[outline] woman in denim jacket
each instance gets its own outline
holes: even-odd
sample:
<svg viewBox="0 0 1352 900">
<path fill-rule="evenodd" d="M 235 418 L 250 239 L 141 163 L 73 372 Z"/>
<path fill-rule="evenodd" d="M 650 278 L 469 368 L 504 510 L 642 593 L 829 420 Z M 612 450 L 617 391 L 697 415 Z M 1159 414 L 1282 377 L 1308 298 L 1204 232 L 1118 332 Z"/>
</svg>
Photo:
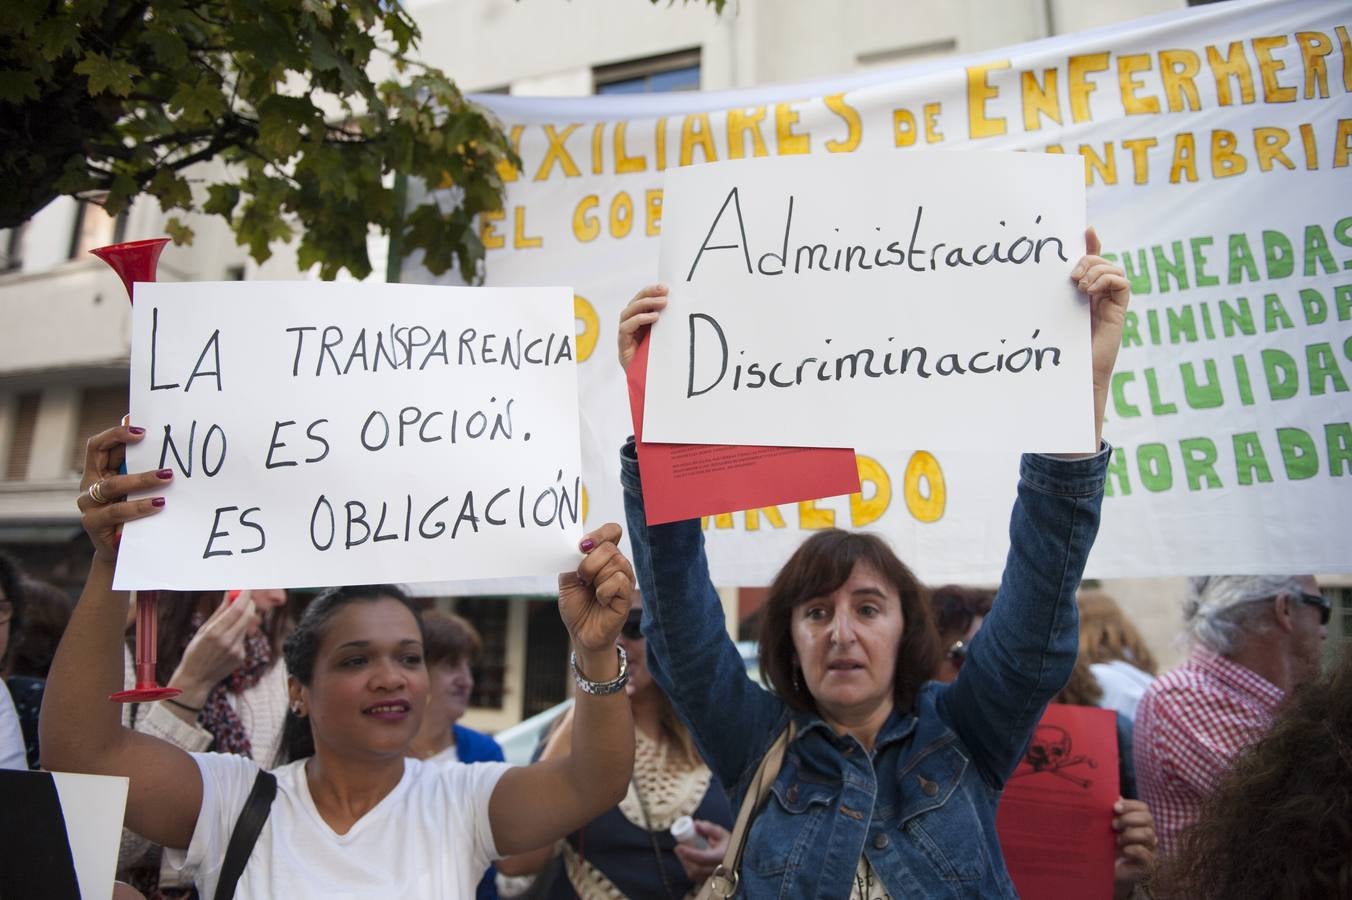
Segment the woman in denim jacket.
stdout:
<svg viewBox="0 0 1352 900">
<path fill-rule="evenodd" d="M 1076 589 L 1097 528 L 1109 450 L 1085 457 L 1024 456 L 1010 526 L 1011 544 L 998 597 L 954 684 L 927 682 L 938 652 L 923 587 L 877 538 L 832 530 L 809 538 L 786 564 L 769 592 L 760 655 L 774 694 L 753 683 L 724 628 L 724 615 L 709 576 L 699 521 L 647 526 L 633 439 L 622 450 L 622 477 L 634 562 L 645 601 L 644 629 L 651 672 L 691 727 L 703 755 L 738 805 L 769 746 L 793 719 L 798 727 L 766 804 L 751 824 L 740 873 L 738 896 L 811 898 L 1016 897 L 999 849 L 995 825 L 997 801 L 1047 703 L 1066 682 L 1077 654 Z M 1096 435 L 1100 430 L 1130 291 L 1122 270 L 1099 257 L 1099 239 L 1089 230 L 1086 251 L 1070 275 L 1091 306 Z M 661 285 L 641 291 L 620 316 L 620 362 L 627 367 L 642 331 L 659 317 L 667 291 Z"/>
</svg>

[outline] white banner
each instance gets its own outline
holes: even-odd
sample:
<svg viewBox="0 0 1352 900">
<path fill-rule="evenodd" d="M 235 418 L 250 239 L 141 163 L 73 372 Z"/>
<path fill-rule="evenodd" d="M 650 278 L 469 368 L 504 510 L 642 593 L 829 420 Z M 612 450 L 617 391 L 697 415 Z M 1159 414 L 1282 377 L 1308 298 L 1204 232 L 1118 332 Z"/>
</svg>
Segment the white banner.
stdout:
<svg viewBox="0 0 1352 900">
<path fill-rule="evenodd" d="M 258 283 L 139 283 L 133 308 L 132 421 L 148 430 L 145 439 L 128 450 L 129 471 L 173 469 L 163 511 L 128 526 L 120 549 L 115 584 L 120 589 L 223 589 L 452 580 L 522 575 L 548 576 L 576 567 L 582 512 L 576 369 L 570 293 L 566 288 L 465 288 L 318 282 Z"/>
<path fill-rule="evenodd" d="M 1084 248 L 1084 195 L 1080 166 L 1072 159 L 1047 155 L 931 152 L 897 155 L 878 153 L 743 160 L 666 171 L 660 280 L 669 286 L 668 306 L 653 331 L 644 423 L 645 440 L 667 443 L 853 447 L 894 444 L 923 433 L 931 449 L 969 448 L 984 436 L 991 449 L 1090 453 L 1095 449 L 1088 305 L 1067 277 Z"/>
<path fill-rule="evenodd" d="M 1135 285 L 1132 311 L 1109 402 L 1105 437 L 1115 445 L 1102 528 L 1088 568 L 1091 578 L 1232 572 L 1352 570 L 1352 183 L 1352 10 L 1344 0 L 1235 1 L 986 53 L 815 83 L 719 93 L 556 99 L 485 96 L 519 146 L 523 169 L 508 172 L 507 208 L 481 222 L 490 285 L 565 283 L 575 286 L 587 525 L 622 519 L 616 450 L 630 430 L 625 389 L 613 352 L 617 313 L 640 286 L 657 281 L 663 170 L 701 162 L 779 156 L 979 149 L 1078 154 L 1083 160 L 1089 219 Z M 929 582 L 993 580 L 1002 568 L 1018 458 L 987 433 L 966 450 L 934 449 L 919 431 L 899 445 L 859 445 L 863 494 L 711 518 L 706 531 L 715 578 L 721 584 L 762 585 L 811 530 L 832 525 L 879 530 Z M 405 280 L 433 280 L 409 264 Z M 837 298 L 821 296 L 821 310 L 828 316 Z"/>
</svg>

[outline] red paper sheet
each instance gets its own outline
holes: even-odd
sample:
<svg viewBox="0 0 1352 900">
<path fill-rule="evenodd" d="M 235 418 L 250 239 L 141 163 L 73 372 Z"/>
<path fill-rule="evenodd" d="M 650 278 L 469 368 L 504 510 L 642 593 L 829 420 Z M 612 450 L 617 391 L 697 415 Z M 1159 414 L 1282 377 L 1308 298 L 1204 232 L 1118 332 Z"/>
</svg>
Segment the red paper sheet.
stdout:
<svg viewBox="0 0 1352 900">
<path fill-rule="evenodd" d="M 641 436 L 649 343 L 645 334 L 627 371 L 628 386 L 648 524 L 652 525 L 748 509 L 854 493 L 861 489 L 854 453 L 852 449 L 644 443 Z"/>
<path fill-rule="evenodd" d="M 997 829 L 1008 870 L 1019 895 L 1026 900 L 1112 900 L 1116 835 L 1111 826 L 1114 804 L 1119 797 L 1118 756 L 1115 714 L 1109 710 L 1051 703 L 1039 725 L 1027 753 L 1007 785 L 997 813 Z"/>
</svg>

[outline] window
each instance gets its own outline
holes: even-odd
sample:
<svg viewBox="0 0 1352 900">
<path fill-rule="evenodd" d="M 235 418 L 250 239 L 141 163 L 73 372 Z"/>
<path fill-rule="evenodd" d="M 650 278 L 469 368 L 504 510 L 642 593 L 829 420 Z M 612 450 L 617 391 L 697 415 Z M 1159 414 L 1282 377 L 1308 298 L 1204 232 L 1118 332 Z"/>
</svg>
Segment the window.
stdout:
<svg viewBox="0 0 1352 900">
<path fill-rule="evenodd" d="M 86 444 L 91 437 L 119 423 L 129 407 L 129 385 L 125 382 L 114 386 L 85 387 L 81 392 L 75 438 L 72 448 L 71 469 L 77 473 L 82 473 L 86 454 Z"/>
<path fill-rule="evenodd" d="M 560 617 L 556 600 L 532 600 L 527 603 L 527 649 L 521 714 L 524 719 L 548 709 L 567 698 L 571 680 L 568 660 L 570 648 L 570 637 Z"/>
<path fill-rule="evenodd" d="M 956 52 L 957 44 L 956 39 L 948 38 L 934 41 L 860 53 L 856 56 L 857 68 L 863 70 L 894 67 L 919 61 L 947 56 Z"/>
<path fill-rule="evenodd" d="M 0 273 L 20 270 L 22 264 L 23 236 L 28 223 L 24 223 L 6 231 L 0 239 Z"/>
<path fill-rule="evenodd" d="M 35 391 L 21 394 L 15 398 L 15 412 L 8 459 L 6 463 L 5 479 L 13 481 L 26 479 L 34 439 L 41 396 L 40 392 Z"/>
<path fill-rule="evenodd" d="M 502 597 L 470 597 L 454 600 L 454 611 L 471 622 L 481 637 L 481 650 L 478 660 L 473 667 L 475 685 L 469 701 L 471 707 L 503 709 L 507 652 L 507 633 L 509 601 Z"/>
<path fill-rule="evenodd" d="M 593 81 L 596 94 L 635 94 L 680 91 L 697 91 L 700 87 L 700 50 L 696 48 L 658 56 L 598 67 L 593 70 Z"/>
<path fill-rule="evenodd" d="M 82 259 L 90 250 L 110 244 L 121 242 L 125 236 L 127 220 L 125 212 L 115 217 L 108 214 L 102 206 L 82 200 L 78 206 L 72 236 L 69 259 Z"/>
</svg>

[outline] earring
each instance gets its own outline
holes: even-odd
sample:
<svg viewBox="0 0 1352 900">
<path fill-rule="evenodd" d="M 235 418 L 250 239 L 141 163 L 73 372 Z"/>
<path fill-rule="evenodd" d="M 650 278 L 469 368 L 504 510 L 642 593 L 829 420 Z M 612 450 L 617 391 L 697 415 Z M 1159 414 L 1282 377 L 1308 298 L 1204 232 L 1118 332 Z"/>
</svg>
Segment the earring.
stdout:
<svg viewBox="0 0 1352 900">
<path fill-rule="evenodd" d="M 302 709 L 301 705 L 298 701 L 290 706 L 290 710 L 293 714 L 299 718 L 303 718 Z"/>
<path fill-rule="evenodd" d="M 792 678 L 793 686 L 795 691 L 801 691 L 803 688 L 800 675 L 801 675 L 801 670 L 795 665 L 792 670 Z"/>
</svg>

